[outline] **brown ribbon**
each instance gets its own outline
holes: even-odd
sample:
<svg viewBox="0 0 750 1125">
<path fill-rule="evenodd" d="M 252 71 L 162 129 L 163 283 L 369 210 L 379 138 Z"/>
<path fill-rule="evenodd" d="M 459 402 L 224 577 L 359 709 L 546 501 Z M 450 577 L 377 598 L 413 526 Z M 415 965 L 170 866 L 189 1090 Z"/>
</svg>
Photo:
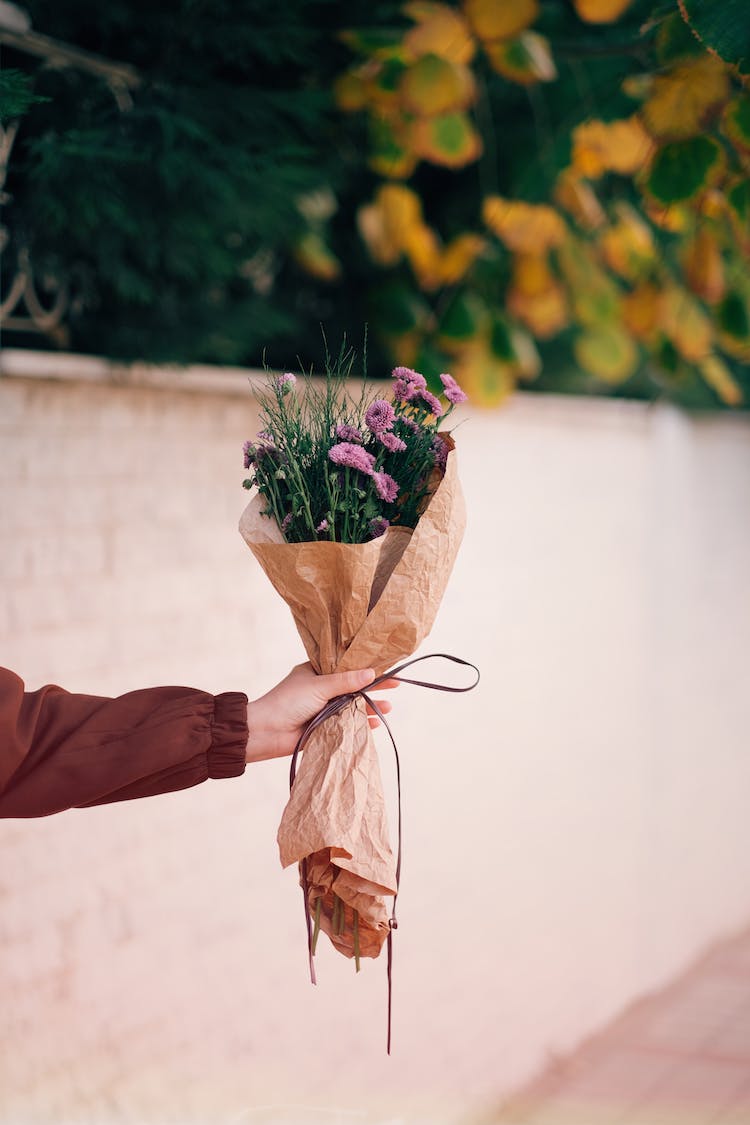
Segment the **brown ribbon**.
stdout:
<svg viewBox="0 0 750 1125">
<path fill-rule="evenodd" d="M 359 691 L 338 696 L 330 700 L 310 722 L 299 739 L 292 755 L 290 769 L 290 792 L 295 782 L 297 759 L 313 731 L 322 723 L 359 696 L 370 706 L 387 731 L 393 748 L 396 768 L 398 811 L 397 824 L 398 828 L 397 835 L 396 890 L 387 938 L 387 979 L 388 987 L 387 1054 L 391 1054 L 391 1035 L 393 948 L 392 935 L 398 925 L 395 910 L 400 882 L 402 850 L 402 831 L 400 761 L 397 747 L 391 728 L 377 704 L 364 689 Z M 470 662 L 448 654 L 434 653 L 413 658 L 404 662 L 373 680 L 367 687 L 370 692 L 389 679 L 399 682 L 446 692 L 461 693 L 473 690 L 480 681 L 479 669 Z M 477 678 L 468 686 L 458 687 L 400 676 L 399 673 L 416 664 L 430 659 L 443 659 L 473 669 Z M 308 884 L 306 858 L 300 861 L 301 878 L 304 901 L 310 974 L 312 983 L 317 984 L 314 962 L 311 921 L 308 900 Z"/>
</svg>

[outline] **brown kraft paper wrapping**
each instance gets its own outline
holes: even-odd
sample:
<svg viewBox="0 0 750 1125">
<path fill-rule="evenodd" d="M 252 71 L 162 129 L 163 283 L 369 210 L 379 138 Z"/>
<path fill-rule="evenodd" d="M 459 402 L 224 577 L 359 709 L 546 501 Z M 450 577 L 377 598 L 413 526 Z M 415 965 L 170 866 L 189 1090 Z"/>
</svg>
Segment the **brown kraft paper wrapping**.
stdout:
<svg viewBox="0 0 750 1125">
<path fill-rule="evenodd" d="M 379 675 L 411 655 L 431 630 L 465 529 L 465 511 L 452 440 L 441 434 L 450 446 L 445 472 L 414 530 L 392 526 L 380 538 L 358 545 L 328 542 L 286 543 L 275 521 L 261 514 L 265 501 L 256 495 L 240 517 L 240 533 L 292 613 L 310 662 L 319 674 L 370 667 Z M 353 957 L 353 910 L 359 911 L 359 947 L 361 956 L 377 957 L 389 931 L 389 912 L 384 897 L 396 895 L 396 862 L 390 842 L 379 765 L 363 699 L 358 698 L 314 729 L 307 742 L 277 834 L 283 868 L 307 858 L 308 909 L 312 912 L 321 897 L 320 925 L 340 952 Z M 332 915 L 334 893 L 345 903 L 344 932 L 333 934 Z"/>
</svg>

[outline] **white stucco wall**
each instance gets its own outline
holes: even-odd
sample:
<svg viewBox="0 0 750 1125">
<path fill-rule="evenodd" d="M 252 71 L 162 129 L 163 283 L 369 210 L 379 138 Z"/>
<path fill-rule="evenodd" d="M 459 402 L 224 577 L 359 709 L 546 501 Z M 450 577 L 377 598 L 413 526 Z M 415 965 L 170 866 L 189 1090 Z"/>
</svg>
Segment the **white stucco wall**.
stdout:
<svg viewBox="0 0 750 1125">
<path fill-rule="evenodd" d="M 453 697 L 401 688 L 394 721 L 403 755 L 404 869 L 396 944 L 394 1054 L 385 1058 L 385 965 L 367 962 L 357 978 L 348 962 L 321 948 L 317 989 L 307 982 L 304 929 L 295 875 L 279 869 L 274 836 L 288 786 L 286 763 L 255 765 L 240 780 L 213 782 L 185 793 L 0 826 L 0 1123 L 123 1122 L 470 1122 L 555 1053 L 570 1048 L 635 996 L 667 980 L 712 941 L 750 921 L 750 693 L 746 687 L 750 639 L 750 421 L 747 416 L 692 418 L 665 406 L 520 395 L 496 414 L 467 410 L 457 438 L 470 525 L 428 650 L 448 651 L 478 662 L 484 677 L 476 693 Z M 260 694 L 303 656 L 290 618 L 235 530 L 244 503 L 240 443 L 256 431 L 252 390 L 240 374 L 130 375 L 72 357 L 39 357 L 6 350 L 0 358 L 0 659 L 35 687 L 52 680 L 74 690 L 110 694 L 161 682 Z"/>
</svg>

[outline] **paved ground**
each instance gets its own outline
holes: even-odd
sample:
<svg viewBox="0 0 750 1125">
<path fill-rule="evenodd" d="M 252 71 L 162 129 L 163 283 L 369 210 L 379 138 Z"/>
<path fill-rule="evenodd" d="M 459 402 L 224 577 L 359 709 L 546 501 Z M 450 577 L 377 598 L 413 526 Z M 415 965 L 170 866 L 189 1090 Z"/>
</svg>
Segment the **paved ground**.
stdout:
<svg viewBox="0 0 750 1125">
<path fill-rule="evenodd" d="M 718 947 L 667 988 L 632 1005 L 616 1021 L 571 1056 L 553 1066 L 533 1084 L 510 1101 L 493 1120 L 493 1125 L 750 1125 L 750 929 Z"/>
</svg>

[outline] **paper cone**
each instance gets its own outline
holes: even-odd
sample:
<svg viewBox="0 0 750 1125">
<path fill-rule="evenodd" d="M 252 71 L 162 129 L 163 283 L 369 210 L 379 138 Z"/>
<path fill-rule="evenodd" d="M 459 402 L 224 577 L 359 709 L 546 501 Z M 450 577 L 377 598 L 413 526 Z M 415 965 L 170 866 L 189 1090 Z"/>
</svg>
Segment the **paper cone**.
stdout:
<svg viewBox="0 0 750 1125">
<path fill-rule="evenodd" d="M 356 545 L 325 542 L 287 544 L 274 520 L 261 514 L 265 502 L 256 495 L 240 519 L 240 532 L 278 592 L 289 605 L 310 661 L 319 674 L 373 666 L 378 676 L 413 653 L 430 631 L 452 569 L 465 526 L 465 510 L 451 441 L 445 473 L 413 531 L 395 526 L 378 539 Z M 353 912 L 358 911 L 360 955 L 377 957 L 389 930 L 389 912 L 384 898 L 397 892 L 395 858 L 390 844 L 379 765 L 363 701 L 358 699 L 317 727 L 307 741 L 278 833 L 282 866 L 306 859 L 309 908 L 314 911 L 320 898 L 320 925 L 343 954 L 354 955 Z M 333 933 L 334 894 L 345 903 L 344 933 Z"/>
</svg>

